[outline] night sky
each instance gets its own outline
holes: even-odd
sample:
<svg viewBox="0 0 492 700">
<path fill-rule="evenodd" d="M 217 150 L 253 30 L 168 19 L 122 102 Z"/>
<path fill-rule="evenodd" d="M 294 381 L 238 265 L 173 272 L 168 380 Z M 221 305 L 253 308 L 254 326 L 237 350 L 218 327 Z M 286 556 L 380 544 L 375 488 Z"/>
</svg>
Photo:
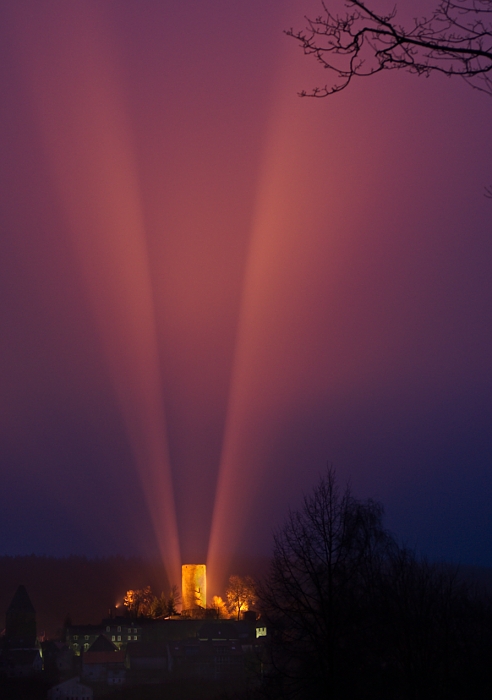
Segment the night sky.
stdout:
<svg viewBox="0 0 492 700">
<path fill-rule="evenodd" d="M 0 294 L 0 423 L 2 492 L 0 554 L 159 554 L 173 578 L 181 562 L 206 562 L 217 586 L 229 572 L 231 557 L 269 554 L 273 531 L 331 463 L 358 496 L 382 500 L 388 527 L 400 538 L 433 558 L 492 566 L 491 456 L 492 380 L 492 201 L 483 192 L 492 182 L 491 98 L 446 77 L 417 78 L 401 72 L 380 74 L 326 100 L 300 99 L 297 92 L 325 83 L 328 76 L 282 30 L 305 26 L 304 14 L 318 14 L 318 0 L 189 0 L 30 1 L 0 4 Z"/>
</svg>

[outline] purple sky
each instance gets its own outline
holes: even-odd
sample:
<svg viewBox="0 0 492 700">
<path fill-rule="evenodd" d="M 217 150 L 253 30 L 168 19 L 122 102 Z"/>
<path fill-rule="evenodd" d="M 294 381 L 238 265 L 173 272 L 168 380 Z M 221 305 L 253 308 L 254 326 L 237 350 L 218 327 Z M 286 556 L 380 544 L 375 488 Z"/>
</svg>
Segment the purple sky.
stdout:
<svg viewBox="0 0 492 700">
<path fill-rule="evenodd" d="M 0 554 L 160 553 L 173 576 L 180 561 L 208 561 L 223 579 L 232 554 L 269 554 L 272 531 L 331 462 L 359 497 L 374 497 L 384 502 L 389 528 L 430 556 L 492 566 L 491 462 L 492 202 L 484 197 L 484 187 L 492 181 L 491 98 L 442 77 L 419 79 L 403 73 L 382 74 L 324 101 L 297 98 L 297 91 L 325 82 L 325 76 L 281 30 L 303 26 L 305 14 L 319 10 L 318 3 L 279 0 L 164 2 L 32 2 L 0 6 L 0 128 L 1 458 L 3 503 L 0 513 Z"/>
</svg>

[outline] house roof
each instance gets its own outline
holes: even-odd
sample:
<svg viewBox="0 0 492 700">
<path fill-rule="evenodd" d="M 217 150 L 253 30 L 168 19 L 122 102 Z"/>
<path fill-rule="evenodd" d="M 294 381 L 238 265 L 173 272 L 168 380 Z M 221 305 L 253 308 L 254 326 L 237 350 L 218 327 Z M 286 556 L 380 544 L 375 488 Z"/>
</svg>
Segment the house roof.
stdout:
<svg viewBox="0 0 492 700">
<path fill-rule="evenodd" d="M 92 644 L 86 653 L 101 652 L 113 652 L 117 651 L 117 647 L 106 637 L 101 633 Z"/>
</svg>

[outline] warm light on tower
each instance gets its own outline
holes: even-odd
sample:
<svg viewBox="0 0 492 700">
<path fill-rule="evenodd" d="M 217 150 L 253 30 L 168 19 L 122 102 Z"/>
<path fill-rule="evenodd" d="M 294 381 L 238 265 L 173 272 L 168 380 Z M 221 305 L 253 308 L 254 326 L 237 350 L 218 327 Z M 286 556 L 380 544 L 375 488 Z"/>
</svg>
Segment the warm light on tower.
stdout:
<svg viewBox="0 0 492 700">
<path fill-rule="evenodd" d="M 202 564 L 198 565 L 187 564 L 189 565 L 182 565 L 182 610 L 190 610 L 199 607 L 206 608 L 206 565 Z"/>
</svg>

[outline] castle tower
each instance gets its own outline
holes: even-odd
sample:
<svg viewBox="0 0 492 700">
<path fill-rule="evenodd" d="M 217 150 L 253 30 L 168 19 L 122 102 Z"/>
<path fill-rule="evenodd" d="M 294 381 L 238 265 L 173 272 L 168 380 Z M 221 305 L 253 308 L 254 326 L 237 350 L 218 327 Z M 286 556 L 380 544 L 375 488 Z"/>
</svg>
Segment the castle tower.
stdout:
<svg viewBox="0 0 492 700">
<path fill-rule="evenodd" d="M 8 645 L 12 648 L 32 648 L 35 646 L 37 633 L 36 626 L 36 614 L 28 594 L 24 586 L 20 584 L 6 612 L 6 625 L 5 638 Z"/>
<path fill-rule="evenodd" d="M 203 564 L 199 565 L 188 564 L 182 566 L 182 610 L 191 610 L 199 607 L 206 608 L 206 565 Z"/>
</svg>

